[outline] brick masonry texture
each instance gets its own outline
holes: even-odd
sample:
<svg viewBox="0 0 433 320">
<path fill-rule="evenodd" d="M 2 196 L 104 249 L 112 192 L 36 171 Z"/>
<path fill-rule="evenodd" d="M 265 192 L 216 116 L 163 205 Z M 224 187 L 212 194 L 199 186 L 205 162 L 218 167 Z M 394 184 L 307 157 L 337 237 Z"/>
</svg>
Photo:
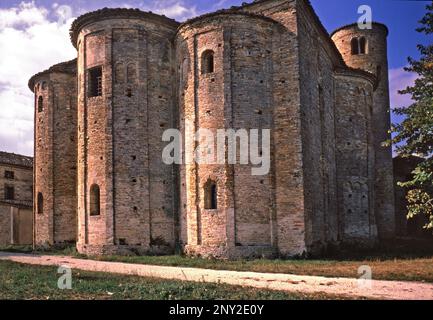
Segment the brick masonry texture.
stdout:
<svg viewBox="0 0 433 320">
<path fill-rule="evenodd" d="M 282 255 L 325 254 L 330 247 L 348 244 L 370 246 L 394 236 L 394 215 L 391 150 L 379 144 L 389 136 L 389 100 L 387 70 L 386 27 L 375 23 L 372 30 L 360 30 L 355 26 L 344 27 L 329 36 L 307 0 L 260 0 L 195 18 L 180 24 L 163 16 L 129 9 L 104 9 L 80 16 L 71 26 L 71 39 L 77 50 L 77 60 L 57 65 L 32 77 L 30 87 L 35 93 L 35 245 L 76 241 L 79 252 L 94 254 L 129 254 L 170 253 L 179 249 L 188 254 L 226 258 Z M 194 132 L 202 127 L 215 133 L 217 129 L 271 129 L 270 172 L 262 176 L 251 175 L 252 164 L 192 164 L 167 165 L 162 162 L 163 131 L 170 128 L 179 128 L 184 141 L 192 141 Z M 362 36 L 367 39 L 368 53 L 360 55 L 351 55 L 351 38 Z M 208 183 L 216 184 L 217 208 L 208 210 L 206 195 Z M 95 69 L 101 70 L 101 95 L 91 96 Z M 207 67 L 205 56 L 211 52 L 213 56 L 213 71 L 203 72 Z M 99 213 L 91 214 L 95 204 L 95 186 L 99 187 Z M 37 213 L 37 198 L 39 191 L 43 196 L 43 213 Z M 39 96 L 44 100 L 44 109 L 38 112 Z M 192 150 L 186 147 L 182 155 L 192 156 Z"/>
</svg>

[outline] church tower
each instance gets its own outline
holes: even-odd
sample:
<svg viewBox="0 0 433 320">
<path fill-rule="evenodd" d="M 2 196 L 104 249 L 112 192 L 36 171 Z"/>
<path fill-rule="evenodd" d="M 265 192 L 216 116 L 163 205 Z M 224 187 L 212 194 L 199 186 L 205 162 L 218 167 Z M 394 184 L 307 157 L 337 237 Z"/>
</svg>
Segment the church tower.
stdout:
<svg viewBox="0 0 433 320">
<path fill-rule="evenodd" d="M 375 213 L 378 229 L 379 237 L 383 239 L 392 238 L 395 227 L 393 181 L 392 156 L 392 147 L 383 147 L 382 143 L 390 138 L 390 113 L 387 46 L 388 29 L 385 25 L 373 22 L 371 29 L 360 29 L 358 24 L 349 25 L 338 29 L 331 34 L 332 39 L 336 45 L 347 65 L 352 68 L 365 70 L 376 75 L 377 81 L 373 97 L 372 120 L 372 129 L 375 157 L 375 180 L 374 184 L 375 204 Z"/>
</svg>

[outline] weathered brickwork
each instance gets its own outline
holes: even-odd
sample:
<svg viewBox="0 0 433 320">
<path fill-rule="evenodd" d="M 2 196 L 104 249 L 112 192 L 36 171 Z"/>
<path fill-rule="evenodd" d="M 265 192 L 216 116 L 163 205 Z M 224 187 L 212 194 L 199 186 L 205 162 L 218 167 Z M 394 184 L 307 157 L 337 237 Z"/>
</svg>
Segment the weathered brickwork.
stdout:
<svg viewBox="0 0 433 320">
<path fill-rule="evenodd" d="M 385 138 L 389 125 L 389 106 L 386 45 L 386 27 L 375 23 L 373 31 L 361 31 L 350 25 L 338 30 L 331 39 L 308 2 L 304 0 L 259 0 L 242 6 L 197 17 L 180 24 L 163 16 L 127 9 L 105 9 L 80 16 L 71 27 L 71 39 L 78 52 L 74 72 L 49 71 L 33 77 L 32 87 L 35 91 L 36 187 L 44 193 L 44 215 L 35 214 L 35 243 L 76 240 L 79 252 L 94 254 L 119 253 L 169 253 L 178 248 L 189 254 L 226 258 L 281 255 L 288 256 L 325 253 L 329 247 L 346 243 L 368 245 L 393 235 L 393 205 L 389 200 L 392 162 L 387 150 L 378 148 L 378 140 Z M 162 140 L 163 131 L 177 127 L 182 135 L 184 160 L 193 157 L 195 151 L 204 141 L 194 141 L 194 132 L 203 128 L 216 135 L 218 129 L 270 130 L 270 171 L 264 175 L 251 175 L 252 164 L 238 164 L 186 163 L 168 165 L 163 163 L 162 152 L 167 143 Z M 352 37 L 366 37 L 369 53 L 354 56 L 350 50 Z M 54 106 L 71 100 L 74 115 Z M 37 112 L 39 95 L 46 101 L 47 111 Z M 216 155 L 216 149 L 199 151 L 201 156 Z M 226 142 L 223 153 L 226 160 L 230 149 Z M 75 201 L 66 211 L 64 203 Z M 378 64 L 385 70 L 379 74 Z M 68 116 L 69 121 L 57 122 Z"/>
<path fill-rule="evenodd" d="M 393 176 L 392 153 L 391 147 L 385 147 L 381 144 L 390 138 L 390 112 L 388 70 L 387 53 L 387 40 L 388 30 L 386 26 L 374 22 L 371 29 L 360 30 L 356 24 L 341 28 L 332 34 L 332 38 L 348 66 L 365 70 L 377 76 L 377 82 L 373 95 L 372 118 L 372 131 L 375 157 L 374 166 L 374 188 L 375 202 L 374 207 L 378 230 L 380 237 L 385 239 L 394 237 L 395 231 Z M 363 37 L 367 40 L 365 54 L 361 54 L 353 55 L 351 51 L 351 39 Z"/>
<path fill-rule="evenodd" d="M 76 242 L 77 222 L 77 200 L 76 184 L 77 154 L 76 149 L 77 139 L 76 135 L 77 113 L 76 60 L 53 66 L 53 67 L 32 77 L 29 82 L 29 86 L 35 95 L 35 138 L 34 177 L 35 181 L 34 188 L 34 245 L 39 246 Z"/>
<path fill-rule="evenodd" d="M 272 107 L 271 103 L 273 82 L 272 73 L 272 51 L 265 48 L 272 47 L 274 41 L 278 41 L 279 32 L 275 22 L 244 14 L 232 15 L 221 14 L 184 25 L 180 30 L 176 39 L 178 56 L 177 61 L 180 66 L 185 65 L 180 70 L 178 90 L 181 122 L 194 124 L 193 130 L 185 133 L 185 128 L 181 125 L 184 135 L 189 133 L 189 140 L 193 139 L 193 133 L 200 128 L 207 128 L 216 135 L 218 129 L 272 129 Z M 206 164 L 193 164 L 182 167 L 182 186 L 184 197 L 181 206 L 181 229 L 189 230 L 183 240 L 187 245 L 187 251 L 202 254 L 235 252 L 240 251 L 236 247 L 253 247 L 245 250 L 260 253 L 264 251 L 272 252 L 273 217 L 274 211 L 273 175 L 259 176 L 251 176 L 251 167 L 239 164 L 226 165 Z M 219 204 L 218 209 L 205 209 L 205 185 L 209 180 L 216 181 Z M 214 54 L 215 71 L 211 73 L 202 73 L 203 54 L 211 50 Z M 227 146 L 223 153 L 228 153 Z"/>
<path fill-rule="evenodd" d="M 301 254 L 307 250 L 307 242 L 305 208 L 305 188 L 303 170 L 303 150 L 301 134 L 301 119 L 299 115 L 301 108 L 300 60 L 297 11 L 298 7 L 296 1 L 258 1 L 250 6 L 243 7 L 245 11 L 266 16 L 277 22 L 279 27 L 280 33 L 274 41 L 272 48 L 267 49 L 272 52 L 272 58 L 274 65 L 272 69 L 273 83 L 272 111 L 273 115 L 273 143 L 271 156 L 274 161 L 273 171 L 274 179 L 275 196 L 273 227 L 273 244 L 282 255 L 294 255 Z"/>
<path fill-rule="evenodd" d="M 78 219 L 79 223 L 78 246 L 83 252 L 106 251 L 122 251 L 126 248 L 143 252 L 151 250 L 168 251 L 174 247 L 174 191 L 173 168 L 163 164 L 161 157 L 164 143 L 161 139 L 163 130 L 174 127 L 173 96 L 173 63 L 174 53 L 171 40 L 176 30 L 177 23 L 152 14 L 139 13 L 140 19 L 128 19 L 128 10 L 125 19 L 120 19 L 115 14 L 100 21 L 95 21 L 77 34 L 79 87 L 78 92 L 79 157 L 78 190 L 79 202 Z M 89 98 L 90 70 L 102 67 L 102 95 Z M 101 203 L 99 215 L 90 215 L 91 187 L 95 185 L 99 186 Z"/>
<path fill-rule="evenodd" d="M 377 228 L 374 213 L 374 149 L 371 132 L 372 96 L 373 84 L 368 80 L 345 73 L 337 74 L 336 96 L 338 103 L 336 107 L 336 133 L 335 137 L 336 149 L 337 182 L 338 194 L 337 202 L 340 222 L 339 231 L 343 239 L 347 242 L 373 244 L 377 237 Z"/>
</svg>

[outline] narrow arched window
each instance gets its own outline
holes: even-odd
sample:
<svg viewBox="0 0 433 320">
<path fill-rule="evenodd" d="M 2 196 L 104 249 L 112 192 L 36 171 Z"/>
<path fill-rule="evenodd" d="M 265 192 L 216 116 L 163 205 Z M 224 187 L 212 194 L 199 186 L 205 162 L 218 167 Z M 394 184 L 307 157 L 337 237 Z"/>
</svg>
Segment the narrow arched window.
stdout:
<svg viewBox="0 0 433 320">
<path fill-rule="evenodd" d="M 380 65 L 379 64 L 376 68 L 376 76 L 379 81 L 380 79 L 382 74 L 382 70 Z"/>
<path fill-rule="evenodd" d="M 359 45 L 358 38 L 353 38 L 351 41 L 351 53 L 352 55 L 356 55 L 359 54 Z"/>
<path fill-rule="evenodd" d="M 100 215 L 100 189 L 98 185 L 94 184 L 93 184 L 90 189 L 90 214 L 91 216 Z"/>
<path fill-rule="evenodd" d="M 215 182 L 211 180 L 208 180 L 205 185 L 204 188 L 204 201 L 205 209 L 217 209 L 217 186 Z"/>
<path fill-rule="evenodd" d="M 125 82 L 125 71 L 123 63 L 118 63 L 115 68 L 115 77 L 116 83 L 120 84 Z"/>
<path fill-rule="evenodd" d="M 366 37 L 361 37 L 359 40 L 359 53 L 362 54 L 366 54 L 367 52 L 367 42 L 365 38 Z"/>
<path fill-rule="evenodd" d="M 44 107 L 43 104 L 43 97 L 41 96 L 39 96 L 37 104 L 38 112 L 43 112 Z"/>
<path fill-rule="evenodd" d="M 136 73 L 136 68 L 134 64 L 129 64 L 127 67 L 127 82 L 130 83 L 135 83 L 137 78 Z"/>
<path fill-rule="evenodd" d="M 207 50 L 203 52 L 202 57 L 201 64 L 201 68 L 202 74 L 213 73 L 214 71 L 214 52 L 211 50 Z"/>
<path fill-rule="evenodd" d="M 180 69 L 180 80 L 181 86 L 183 86 L 185 85 L 187 81 L 188 65 L 188 61 L 185 57 L 185 59 L 183 59 L 182 63 L 179 69 Z"/>
<path fill-rule="evenodd" d="M 43 196 L 41 192 L 38 192 L 37 197 L 37 212 L 38 214 L 42 214 L 43 212 L 43 206 L 44 208 L 43 201 Z"/>
</svg>

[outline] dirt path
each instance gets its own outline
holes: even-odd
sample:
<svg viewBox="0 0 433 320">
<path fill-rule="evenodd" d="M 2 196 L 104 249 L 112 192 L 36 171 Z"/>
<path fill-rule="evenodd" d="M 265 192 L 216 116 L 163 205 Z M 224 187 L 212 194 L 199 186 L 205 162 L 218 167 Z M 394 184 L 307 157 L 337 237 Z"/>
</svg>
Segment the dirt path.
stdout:
<svg viewBox="0 0 433 320">
<path fill-rule="evenodd" d="M 156 266 L 80 259 L 64 256 L 36 255 L 0 252 L 0 260 L 8 260 L 21 263 L 38 265 L 59 266 L 67 266 L 71 268 L 89 271 L 104 272 L 157 278 L 203 282 L 221 283 L 292 292 L 316 293 L 321 292 L 330 294 L 354 297 L 362 297 L 378 299 L 401 299 L 405 300 L 414 299 L 433 300 L 433 284 L 415 282 L 371 280 L 371 288 L 359 286 L 358 279 L 346 278 L 332 278 L 316 276 L 297 276 L 299 275 L 232 271 L 177 267 Z"/>
</svg>

